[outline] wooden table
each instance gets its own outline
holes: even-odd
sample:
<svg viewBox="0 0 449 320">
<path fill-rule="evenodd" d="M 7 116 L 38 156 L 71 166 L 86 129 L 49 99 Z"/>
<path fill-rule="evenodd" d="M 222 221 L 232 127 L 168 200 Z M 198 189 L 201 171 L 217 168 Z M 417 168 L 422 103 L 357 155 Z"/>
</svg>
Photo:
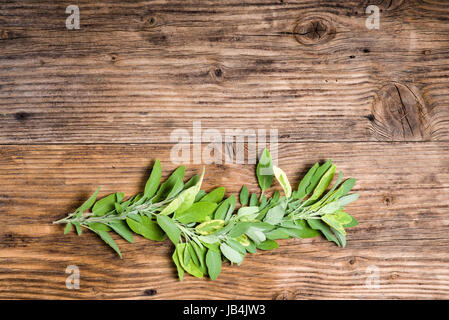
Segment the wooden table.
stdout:
<svg viewBox="0 0 449 320">
<path fill-rule="evenodd" d="M 217 299 L 348 299 L 436 299 L 449 299 L 449 3 L 445 1 L 315 1 L 307 0 L 137 1 L 7 1 L 0 3 L 0 298 Z M 180 283 L 170 257 L 173 249 L 169 242 L 156 243 L 140 238 L 133 245 L 115 237 L 125 257 L 121 260 L 93 233 L 63 235 L 62 227 L 51 224 L 81 204 L 101 184 L 101 196 L 120 190 L 129 196 L 141 191 L 154 159 L 161 159 L 165 177 L 177 166 L 170 159 L 172 132 L 180 128 L 192 132 L 193 121 L 201 121 L 203 130 L 215 128 L 222 133 L 227 129 L 278 129 L 279 163 L 295 185 L 314 162 L 332 158 L 344 175 L 357 178 L 355 189 L 362 197 L 347 209 L 359 220 L 360 226 L 349 230 L 347 248 L 341 249 L 321 238 L 283 240 L 279 249 L 248 256 L 242 266 L 226 266 L 217 281 L 188 277 Z M 243 184 L 257 191 L 254 164 L 208 164 L 204 189 L 225 185 L 228 195 L 237 193 Z M 65 9 L 69 3 L 80 7 L 80 29 L 67 30 Z M 78 265 L 81 278 L 79 291 L 66 289 L 66 266 Z M 380 9 L 380 29 L 368 29 L 366 7 L 372 3 Z M 187 162 L 187 176 L 199 172 L 201 165 Z"/>
</svg>

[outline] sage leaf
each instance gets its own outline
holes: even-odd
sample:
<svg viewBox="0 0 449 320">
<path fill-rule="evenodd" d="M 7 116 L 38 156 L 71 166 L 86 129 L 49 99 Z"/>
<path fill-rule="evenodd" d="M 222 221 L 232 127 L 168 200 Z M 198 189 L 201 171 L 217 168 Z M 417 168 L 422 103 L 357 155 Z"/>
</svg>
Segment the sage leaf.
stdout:
<svg viewBox="0 0 449 320">
<path fill-rule="evenodd" d="M 95 202 L 97 196 L 100 190 L 100 188 L 99 186 L 92 196 L 82 204 L 76 211 L 79 212 L 83 212 L 91 207 Z"/>
<path fill-rule="evenodd" d="M 161 180 L 162 170 L 161 165 L 159 160 L 156 160 L 153 166 L 152 171 L 148 180 L 145 186 L 144 193 L 144 197 L 148 199 L 153 197 L 155 194 L 159 185 Z"/>
<path fill-rule="evenodd" d="M 69 232 L 70 232 L 72 226 L 72 222 L 71 224 L 70 222 L 66 224 L 64 231 L 64 235 L 65 235 Z"/>
<path fill-rule="evenodd" d="M 269 239 L 262 242 L 257 245 L 256 244 L 257 249 L 263 250 L 268 251 L 266 250 L 271 250 L 275 249 L 279 247 L 279 244 L 273 240 L 272 240 Z"/>
<path fill-rule="evenodd" d="M 75 227 L 76 231 L 79 237 L 80 235 L 81 237 L 82 232 L 82 228 L 79 222 L 74 222 L 72 223 Z"/>
<path fill-rule="evenodd" d="M 202 223 L 195 227 L 195 230 L 201 235 L 209 235 L 215 232 L 220 229 L 224 226 L 225 222 L 224 220 L 209 220 L 211 221 L 206 221 Z"/>
<path fill-rule="evenodd" d="M 359 198 L 359 194 L 355 193 L 354 194 L 350 194 L 343 197 L 342 197 L 338 200 L 341 207 L 343 207 L 355 201 Z"/>
<path fill-rule="evenodd" d="M 87 226 L 93 230 L 98 231 L 110 231 L 111 229 L 106 225 L 102 223 L 96 222 L 92 222 L 94 223 L 88 223 Z"/>
<path fill-rule="evenodd" d="M 333 232 L 340 243 L 341 247 L 345 248 L 346 246 L 346 236 L 342 234 L 337 230 L 331 227 L 332 232 Z"/>
<path fill-rule="evenodd" d="M 209 249 L 207 252 L 206 257 L 206 263 L 209 276 L 212 280 L 213 280 L 217 279 L 221 271 L 221 267 L 222 263 L 221 258 L 221 254 L 218 252 Z"/>
<path fill-rule="evenodd" d="M 317 168 L 314 173 L 312 178 L 311 179 L 309 184 L 306 189 L 306 193 L 307 195 L 311 193 L 315 188 L 324 174 L 325 174 L 332 165 L 332 161 L 330 158 L 327 162 Z"/>
<path fill-rule="evenodd" d="M 194 222 L 200 223 L 205 221 L 207 217 L 211 218 L 214 212 L 217 207 L 217 204 L 213 202 L 196 202 L 188 209 L 179 214 L 175 212 L 174 218 L 180 222 L 180 223 L 187 224 Z"/>
<path fill-rule="evenodd" d="M 229 233 L 229 236 L 233 238 L 236 238 L 246 233 L 251 226 L 251 223 L 249 222 L 238 222 L 234 227 Z"/>
<path fill-rule="evenodd" d="M 335 242 L 340 247 L 340 243 L 333 233 L 331 231 L 327 225 L 320 220 L 318 219 L 309 219 L 311 220 L 307 220 L 307 222 L 311 228 L 315 230 L 319 230 L 326 238 L 329 241 Z"/>
<path fill-rule="evenodd" d="M 109 226 L 118 234 L 126 240 L 131 243 L 133 243 L 133 237 L 132 233 L 125 222 L 122 220 L 116 220 L 118 221 L 113 221 L 109 223 Z"/>
<path fill-rule="evenodd" d="M 176 248 L 172 256 L 172 258 L 176 266 L 178 274 L 180 281 L 183 281 L 184 269 L 182 267 L 178 258 L 178 249 Z"/>
<path fill-rule="evenodd" d="M 322 177 L 313 192 L 312 196 L 309 198 L 304 206 L 306 206 L 310 203 L 312 203 L 316 201 L 323 193 L 327 188 L 331 182 L 335 174 L 336 169 L 336 165 L 331 165 L 331 166 Z"/>
<path fill-rule="evenodd" d="M 236 205 L 236 199 L 235 195 L 231 195 L 230 197 L 223 201 L 222 201 L 218 207 L 215 212 L 214 219 L 219 220 L 225 220 L 226 217 L 228 212 L 229 211 L 233 212 Z"/>
<path fill-rule="evenodd" d="M 273 170 L 276 178 L 281 185 L 284 191 L 286 198 L 290 198 L 292 193 L 292 189 L 288 179 L 287 176 L 284 171 L 276 166 L 273 166 Z"/>
<path fill-rule="evenodd" d="M 248 204 L 248 200 L 249 194 L 248 188 L 245 186 L 243 186 L 240 193 L 240 202 L 242 206 L 244 206 Z"/>
<path fill-rule="evenodd" d="M 202 198 L 201 198 L 200 202 L 212 202 L 217 203 L 221 202 L 224 196 L 225 192 L 225 188 L 224 187 L 220 187 L 215 189 L 214 190 L 206 195 Z"/>
<path fill-rule="evenodd" d="M 311 182 L 311 180 L 319 166 L 318 162 L 317 164 L 316 162 L 312 167 L 306 174 L 301 181 L 298 187 L 298 192 L 296 198 L 298 199 L 302 199 L 308 194 L 306 191 Z"/>
<path fill-rule="evenodd" d="M 162 229 L 167 235 L 170 239 L 175 245 L 179 243 L 181 234 L 181 232 L 172 219 L 166 216 L 157 215 L 157 222 Z"/>
<path fill-rule="evenodd" d="M 285 213 L 285 208 L 283 203 L 282 203 L 270 209 L 265 216 L 264 220 L 263 221 L 272 225 L 276 225 L 281 222 Z"/>
<path fill-rule="evenodd" d="M 155 203 L 161 200 L 166 199 L 169 195 L 173 195 L 174 192 L 177 192 L 180 187 L 182 188 L 182 180 L 184 176 L 185 172 L 185 166 L 181 166 L 176 169 L 164 183 L 162 183 L 154 198 L 153 199 L 153 203 Z"/>
<path fill-rule="evenodd" d="M 114 249 L 118 255 L 122 258 L 122 255 L 119 249 L 119 248 L 115 242 L 111 237 L 107 231 L 99 230 L 97 232 L 103 241 L 107 243 L 110 247 Z"/>
<path fill-rule="evenodd" d="M 107 213 L 113 211 L 115 208 L 116 199 L 116 195 L 115 193 L 107 196 L 97 201 L 92 208 L 92 213 L 96 216 L 102 216 Z"/>
<path fill-rule="evenodd" d="M 258 198 L 257 194 L 253 193 L 252 194 L 249 201 L 249 206 L 258 206 Z"/>
<path fill-rule="evenodd" d="M 228 245 L 224 243 L 223 242 L 220 246 L 220 250 L 225 257 L 230 261 L 239 265 L 243 262 L 243 255 L 239 253 L 239 252 L 232 248 Z"/>
<path fill-rule="evenodd" d="M 258 164 L 257 163 L 256 173 L 259 185 L 262 191 L 262 192 L 270 188 L 273 182 L 274 174 L 273 170 L 273 166 L 270 151 L 269 153 L 268 149 L 264 149 L 260 157 Z"/>
<path fill-rule="evenodd" d="M 156 222 L 145 216 L 140 218 L 140 222 L 136 221 L 133 219 L 127 218 L 126 221 L 127 224 L 132 231 L 142 236 L 147 239 L 155 241 L 162 241 L 165 239 L 165 235 L 163 231 Z"/>
<path fill-rule="evenodd" d="M 353 227 L 358 225 L 358 221 L 352 216 L 349 217 L 351 217 L 351 221 L 343 226 L 346 228 L 348 228 Z"/>
<path fill-rule="evenodd" d="M 185 189 L 187 189 L 194 186 L 198 183 L 199 179 L 199 175 L 197 174 L 195 174 L 195 175 L 191 177 L 188 181 L 188 182 L 185 183 L 184 188 Z"/>
</svg>

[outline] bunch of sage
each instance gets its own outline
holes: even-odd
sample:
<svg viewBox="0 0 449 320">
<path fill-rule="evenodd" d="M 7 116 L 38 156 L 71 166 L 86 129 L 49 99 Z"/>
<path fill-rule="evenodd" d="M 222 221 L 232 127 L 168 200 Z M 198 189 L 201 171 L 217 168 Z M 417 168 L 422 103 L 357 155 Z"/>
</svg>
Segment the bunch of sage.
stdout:
<svg viewBox="0 0 449 320">
<path fill-rule="evenodd" d="M 327 240 L 335 242 L 338 246 L 346 247 L 346 228 L 352 227 L 358 224 L 355 218 L 344 211 L 344 207 L 358 198 L 358 194 L 350 192 L 356 181 L 351 178 L 343 181 L 342 172 L 338 174 L 335 184 L 329 188 L 336 173 L 336 166 L 329 160 L 321 166 L 317 163 L 310 169 L 301 181 L 297 190 L 293 190 L 284 171 L 273 165 L 270 153 L 266 148 L 259 159 L 256 172 L 261 194 L 250 193 L 247 187 L 243 186 L 239 195 L 240 206 L 236 211 L 237 201 L 235 194 L 225 198 L 225 187 L 219 187 L 208 193 L 201 189 L 204 173 L 192 177 L 184 183 L 185 167 L 181 166 L 172 173 L 167 180 L 161 183 L 162 168 L 160 162 L 156 161 L 143 192 L 125 200 L 123 193 L 113 193 L 97 201 L 98 190 L 76 210 L 65 218 L 54 222 L 58 224 L 66 224 L 64 234 L 68 233 L 73 226 L 79 236 L 84 228 L 95 233 L 122 257 L 120 249 L 109 233 L 113 231 L 132 244 L 134 234 L 156 241 L 163 241 L 168 237 L 175 247 L 172 257 L 178 271 L 178 276 L 182 280 L 185 272 L 200 278 L 206 275 L 215 280 L 220 273 L 223 261 L 241 265 L 247 253 L 256 253 L 257 249 L 262 250 L 271 250 L 278 247 L 276 240 L 292 238 L 310 238 L 322 234 Z M 272 186 L 275 178 L 283 188 L 283 196 L 278 189 L 269 198 L 263 193 Z"/>
</svg>

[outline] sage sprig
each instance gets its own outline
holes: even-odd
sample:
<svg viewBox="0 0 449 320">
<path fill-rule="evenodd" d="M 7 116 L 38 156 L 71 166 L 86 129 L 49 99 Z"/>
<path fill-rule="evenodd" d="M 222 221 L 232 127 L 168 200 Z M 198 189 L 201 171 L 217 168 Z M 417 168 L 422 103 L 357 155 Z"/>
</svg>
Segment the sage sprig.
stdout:
<svg viewBox="0 0 449 320">
<path fill-rule="evenodd" d="M 250 194 L 247 187 L 243 186 L 239 195 L 240 207 L 236 210 L 237 199 L 235 195 L 225 198 L 225 187 L 219 187 L 208 193 L 201 189 L 204 173 L 196 175 L 184 183 L 185 167 L 181 166 L 174 171 L 167 180 L 161 183 L 162 168 L 160 162 L 156 161 L 145 187 L 144 192 L 125 200 L 123 193 L 115 193 L 97 200 L 99 189 L 84 203 L 76 210 L 65 218 L 54 222 L 56 224 L 65 224 L 64 235 L 74 227 L 80 237 L 83 228 L 90 230 L 96 234 L 122 257 L 120 249 L 109 233 L 114 232 L 127 241 L 133 244 L 135 234 L 154 241 L 162 241 L 168 238 L 176 246 L 172 258 L 178 271 L 178 276 L 182 280 L 185 272 L 199 278 L 208 275 L 213 281 L 220 275 L 223 260 L 238 265 L 242 264 L 247 253 L 255 253 L 259 250 L 272 250 L 280 246 L 275 240 L 294 238 L 312 238 L 321 234 L 328 240 L 342 247 L 346 247 L 346 228 L 358 225 L 356 219 L 344 211 L 344 207 L 358 198 L 358 193 L 349 193 L 355 183 L 355 179 L 344 180 L 340 171 L 334 185 L 330 187 L 336 172 L 336 166 L 329 160 L 321 166 L 317 163 L 310 169 L 301 181 L 297 190 L 293 190 L 285 172 L 273 164 L 269 151 L 264 149 L 257 166 L 256 173 L 261 192 L 260 197 L 255 193 Z M 271 187 L 275 179 L 282 186 L 283 196 L 277 189 L 270 198 L 263 193 Z"/>
</svg>

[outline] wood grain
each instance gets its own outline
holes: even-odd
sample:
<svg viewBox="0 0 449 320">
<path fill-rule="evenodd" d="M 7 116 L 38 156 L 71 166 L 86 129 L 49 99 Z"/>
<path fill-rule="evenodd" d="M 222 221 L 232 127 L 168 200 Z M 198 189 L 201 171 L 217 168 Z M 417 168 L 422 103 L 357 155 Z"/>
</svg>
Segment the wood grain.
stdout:
<svg viewBox="0 0 449 320">
<path fill-rule="evenodd" d="M 11 144 L 42 143 L 150 143 L 169 142 L 170 133 L 177 128 L 191 128 L 193 119 L 202 121 L 204 128 L 276 128 L 284 142 L 321 141 L 336 141 L 417 140 L 409 135 L 386 135 L 375 131 L 389 124 L 377 124 L 384 119 L 373 118 L 372 107 L 384 87 L 396 83 L 415 88 L 427 117 L 427 134 L 419 139 L 448 141 L 449 63 L 449 5 L 443 1 L 377 1 L 382 10 L 380 30 L 368 30 L 365 26 L 367 1 L 259 1 L 228 0 L 217 3 L 206 1 L 96 1 L 80 0 L 81 30 L 67 31 L 65 25 L 65 4 L 52 1 L 2 2 L 0 9 L 0 28 L 3 36 L 0 42 L 0 112 L 0 143 Z M 404 108 L 399 99 L 387 104 L 394 110 Z M 328 28 L 315 36 L 310 28 L 317 25 Z"/>
<path fill-rule="evenodd" d="M 271 299 L 276 298 L 449 298 L 449 236 L 448 232 L 449 184 L 449 159 L 440 157 L 449 151 L 449 143 L 405 143 L 349 143 L 283 144 L 280 149 L 279 165 L 285 168 L 294 186 L 311 164 L 310 158 L 325 160 L 331 153 L 336 164 L 346 177 L 355 176 L 358 180 L 355 189 L 362 197 L 347 209 L 361 222 L 359 226 L 349 231 L 347 248 L 341 249 L 321 238 L 282 241 L 279 249 L 248 256 L 241 267 L 226 266 L 216 282 L 189 277 L 178 283 L 170 256 L 173 249 L 169 242 L 157 243 L 140 238 L 133 245 L 115 237 L 124 255 L 123 261 L 94 235 L 86 232 L 79 239 L 75 234 L 63 235 L 61 226 L 53 226 L 52 222 L 79 206 L 98 185 L 102 186 L 101 196 L 119 190 L 129 196 L 141 190 L 148 175 L 150 163 L 156 157 L 162 160 L 165 177 L 176 166 L 169 162 L 171 145 L 142 145 L 4 146 L 0 154 L 0 244 L 0 296 L 4 298 L 147 298 L 170 298 L 196 299 L 219 298 Z M 237 193 L 243 183 L 254 191 L 258 190 L 252 165 L 208 165 L 203 188 L 208 190 L 219 185 L 226 186 L 228 194 Z M 72 264 L 79 266 L 81 275 L 81 290 L 68 290 L 65 286 L 65 268 Z M 380 273 L 380 289 L 370 289 L 365 286 L 368 266 L 376 266 Z M 188 165 L 187 176 L 197 173 L 201 167 L 197 165 Z"/>
<path fill-rule="evenodd" d="M 321 1 L 305 0 L 236 0 L 76 1 L 81 13 L 81 30 L 67 30 L 65 24 L 67 3 L 48 0 L 2 0 L 0 10 L 0 298 L 9 299 L 104 299 L 349 299 L 449 299 L 449 5 L 446 1 L 428 0 Z M 278 129 L 279 163 L 295 185 L 313 163 L 331 157 L 345 175 L 357 178 L 356 190 L 362 197 L 348 208 L 361 224 L 348 232 L 348 247 L 342 250 L 321 238 L 283 241 L 277 250 L 248 256 L 242 266 L 226 266 L 217 282 L 189 277 L 179 283 L 170 257 L 173 249 L 168 242 L 156 243 L 140 238 L 132 245 L 116 238 L 125 257 L 122 261 L 92 233 L 62 235 L 62 228 L 51 223 L 77 207 L 101 184 L 101 196 L 120 190 L 129 196 L 143 189 L 152 161 L 161 158 L 165 176 L 178 165 L 171 162 L 172 134 L 176 128 L 192 132 L 193 121 L 201 121 L 203 130 L 214 128 L 224 135 L 226 129 Z M 243 184 L 257 191 L 254 164 L 208 164 L 204 188 L 225 186 L 228 194 L 237 193 Z M 381 9 L 380 30 L 367 30 L 365 8 L 372 3 Z M 67 290 L 65 267 L 74 264 L 81 269 L 81 289 Z M 372 270 L 380 272 L 379 289 L 368 286 Z M 201 164 L 187 164 L 187 176 L 199 172 Z M 223 154 L 234 147 L 226 143 Z"/>
</svg>

